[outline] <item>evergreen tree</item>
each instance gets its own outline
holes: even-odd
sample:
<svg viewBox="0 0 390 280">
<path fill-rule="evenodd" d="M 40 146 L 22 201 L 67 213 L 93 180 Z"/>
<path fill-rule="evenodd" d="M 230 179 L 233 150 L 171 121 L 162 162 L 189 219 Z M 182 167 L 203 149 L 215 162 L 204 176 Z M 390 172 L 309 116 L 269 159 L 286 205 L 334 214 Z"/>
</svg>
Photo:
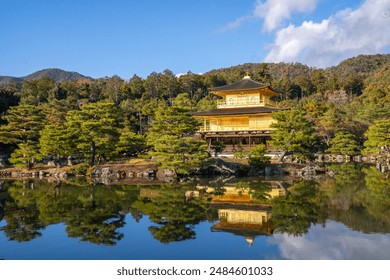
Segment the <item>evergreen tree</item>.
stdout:
<svg viewBox="0 0 390 280">
<path fill-rule="evenodd" d="M 292 152 L 297 154 L 298 158 L 306 159 L 311 157 L 311 155 L 314 151 L 314 146 L 316 142 L 316 138 L 314 134 L 314 130 L 312 122 L 306 119 L 304 114 L 301 110 L 294 109 L 290 110 L 286 110 L 273 113 L 273 118 L 278 121 L 270 126 L 275 129 L 272 134 L 272 139 L 271 143 L 274 147 L 281 148 L 287 152 Z"/>
<path fill-rule="evenodd" d="M 20 105 L 9 108 L 7 115 L 2 118 L 7 121 L 7 125 L 1 126 L 0 129 L 0 141 L 4 143 L 17 145 L 17 148 L 11 156 L 10 162 L 14 163 L 18 166 L 24 166 L 28 168 L 31 168 L 35 162 L 35 159 L 39 157 L 38 142 L 39 132 L 43 125 L 43 116 L 40 108 L 32 105 Z"/>
<path fill-rule="evenodd" d="M 331 140 L 330 145 L 332 146 L 326 151 L 332 153 L 349 155 L 353 155 L 359 152 L 359 145 L 355 135 L 347 131 L 339 131 L 341 132 L 337 132 L 335 137 Z"/>
<path fill-rule="evenodd" d="M 124 128 L 126 129 L 123 129 L 120 135 L 118 143 L 116 145 L 116 149 L 117 153 L 121 155 L 125 155 L 129 156 L 137 154 L 146 149 L 146 139 L 141 135 L 137 134 L 133 132 L 128 128 Z"/>
<path fill-rule="evenodd" d="M 109 101 L 101 101 L 101 102 L 89 104 L 82 106 L 80 110 L 69 111 L 66 118 L 66 124 L 70 138 L 75 140 L 78 151 L 84 153 L 84 155 L 89 155 L 91 165 L 95 164 L 96 155 L 99 155 L 104 158 L 112 156 L 115 151 L 115 146 L 120 134 L 121 123 L 117 108 L 113 102 Z"/>
<path fill-rule="evenodd" d="M 250 151 L 248 159 L 248 163 L 253 167 L 257 169 L 263 168 L 270 163 L 270 158 L 266 156 L 265 155 L 267 151 L 266 147 L 264 144 L 260 144 L 256 146 Z"/>
<path fill-rule="evenodd" d="M 70 155 L 75 152 L 75 144 L 73 140 L 69 137 L 67 129 L 63 126 L 56 124 L 47 124 L 40 132 L 40 140 L 39 138 L 40 153 L 44 156 L 49 156 L 47 155 L 55 156 L 57 160 L 61 157 L 65 156 Z"/>
<path fill-rule="evenodd" d="M 204 160 L 208 157 L 208 153 L 204 150 L 207 148 L 207 144 L 203 141 L 194 140 L 193 135 L 196 131 L 199 125 L 198 121 L 190 115 L 190 111 L 186 108 L 175 106 L 171 107 L 159 107 L 147 138 L 149 143 L 153 148 L 151 155 L 156 156 L 160 165 L 164 168 L 170 169 L 176 174 L 187 174 L 193 169 L 199 167 Z"/>
<path fill-rule="evenodd" d="M 385 154 L 390 155 L 390 119 L 385 120 L 379 120 L 374 122 L 374 124 L 369 127 L 365 134 L 367 139 L 364 143 L 365 148 L 363 151 L 364 154 L 368 154 L 372 153 L 379 154 Z"/>
<path fill-rule="evenodd" d="M 32 140 L 28 140 L 24 143 L 20 143 L 18 144 L 18 148 L 14 150 L 14 151 L 9 159 L 10 164 L 11 163 L 16 167 L 25 167 L 29 169 L 36 163 L 36 161 L 41 159 L 41 157 L 39 153 L 38 142 Z"/>
</svg>

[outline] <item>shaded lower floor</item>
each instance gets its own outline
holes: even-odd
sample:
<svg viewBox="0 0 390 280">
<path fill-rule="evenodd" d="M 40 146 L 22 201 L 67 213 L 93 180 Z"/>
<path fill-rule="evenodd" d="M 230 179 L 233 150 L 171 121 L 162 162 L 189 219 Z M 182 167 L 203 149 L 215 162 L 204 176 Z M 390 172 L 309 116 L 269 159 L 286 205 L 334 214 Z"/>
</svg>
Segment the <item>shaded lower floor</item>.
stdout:
<svg viewBox="0 0 390 280">
<path fill-rule="evenodd" d="M 269 131 L 263 132 L 247 132 L 243 131 L 241 132 L 229 133 L 223 132 L 219 132 L 199 133 L 201 138 L 207 142 L 210 151 L 214 149 L 219 146 L 223 148 L 223 153 L 233 153 L 240 150 L 248 151 L 259 144 L 263 144 L 270 148 L 269 141 L 271 139 L 271 135 Z"/>
</svg>

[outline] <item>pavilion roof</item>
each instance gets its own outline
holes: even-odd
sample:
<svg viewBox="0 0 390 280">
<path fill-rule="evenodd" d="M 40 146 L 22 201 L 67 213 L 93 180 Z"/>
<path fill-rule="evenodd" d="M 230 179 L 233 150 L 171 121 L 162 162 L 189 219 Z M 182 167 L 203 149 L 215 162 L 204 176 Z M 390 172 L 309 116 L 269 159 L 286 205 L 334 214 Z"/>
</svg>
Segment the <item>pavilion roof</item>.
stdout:
<svg viewBox="0 0 390 280">
<path fill-rule="evenodd" d="M 216 94 L 221 93 L 236 91 L 253 90 L 264 88 L 268 88 L 271 91 L 275 92 L 275 94 L 282 93 L 282 91 L 275 89 L 271 88 L 269 85 L 262 83 L 257 82 L 253 80 L 248 76 L 245 76 L 242 80 L 235 82 L 234 83 L 222 86 L 210 88 L 209 89 L 211 92 Z"/>
</svg>

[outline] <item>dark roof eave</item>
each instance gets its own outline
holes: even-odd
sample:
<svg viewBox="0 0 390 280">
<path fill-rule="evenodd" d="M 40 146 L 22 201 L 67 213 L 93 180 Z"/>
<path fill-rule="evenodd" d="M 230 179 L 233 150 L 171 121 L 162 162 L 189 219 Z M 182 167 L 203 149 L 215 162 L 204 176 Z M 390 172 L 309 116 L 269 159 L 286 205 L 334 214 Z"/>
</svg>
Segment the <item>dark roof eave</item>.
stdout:
<svg viewBox="0 0 390 280">
<path fill-rule="evenodd" d="M 287 108 L 282 108 L 270 107 L 262 106 L 260 107 L 255 107 L 233 108 L 229 108 L 213 109 L 208 111 L 198 112 L 192 114 L 196 117 L 217 116 L 241 115 L 249 115 L 254 114 L 271 113 L 277 111 L 283 110 L 287 110 Z"/>
<path fill-rule="evenodd" d="M 250 79 L 245 79 L 226 85 L 222 86 L 209 88 L 208 90 L 212 92 L 228 92 L 242 90 L 242 91 L 249 90 L 254 90 L 263 88 L 267 88 L 276 93 L 283 93 L 283 91 L 270 87 L 269 85 L 257 82 Z"/>
</svg>

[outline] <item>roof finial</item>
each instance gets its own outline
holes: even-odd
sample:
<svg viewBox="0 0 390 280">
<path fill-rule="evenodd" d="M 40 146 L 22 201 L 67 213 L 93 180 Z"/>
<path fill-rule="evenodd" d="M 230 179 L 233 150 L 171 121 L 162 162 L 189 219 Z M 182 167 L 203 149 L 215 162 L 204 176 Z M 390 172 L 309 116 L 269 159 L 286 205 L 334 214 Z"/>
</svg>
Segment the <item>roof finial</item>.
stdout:
<svg viewBox="0 0 390 280">
<path fill-rule="evenodd" d="M 246 74 L 243 79 L 251 79 L 250 74 L 249 70 L 248 72 L 247 70 L 246 73 L 244 74 Z"/>
</svg>

